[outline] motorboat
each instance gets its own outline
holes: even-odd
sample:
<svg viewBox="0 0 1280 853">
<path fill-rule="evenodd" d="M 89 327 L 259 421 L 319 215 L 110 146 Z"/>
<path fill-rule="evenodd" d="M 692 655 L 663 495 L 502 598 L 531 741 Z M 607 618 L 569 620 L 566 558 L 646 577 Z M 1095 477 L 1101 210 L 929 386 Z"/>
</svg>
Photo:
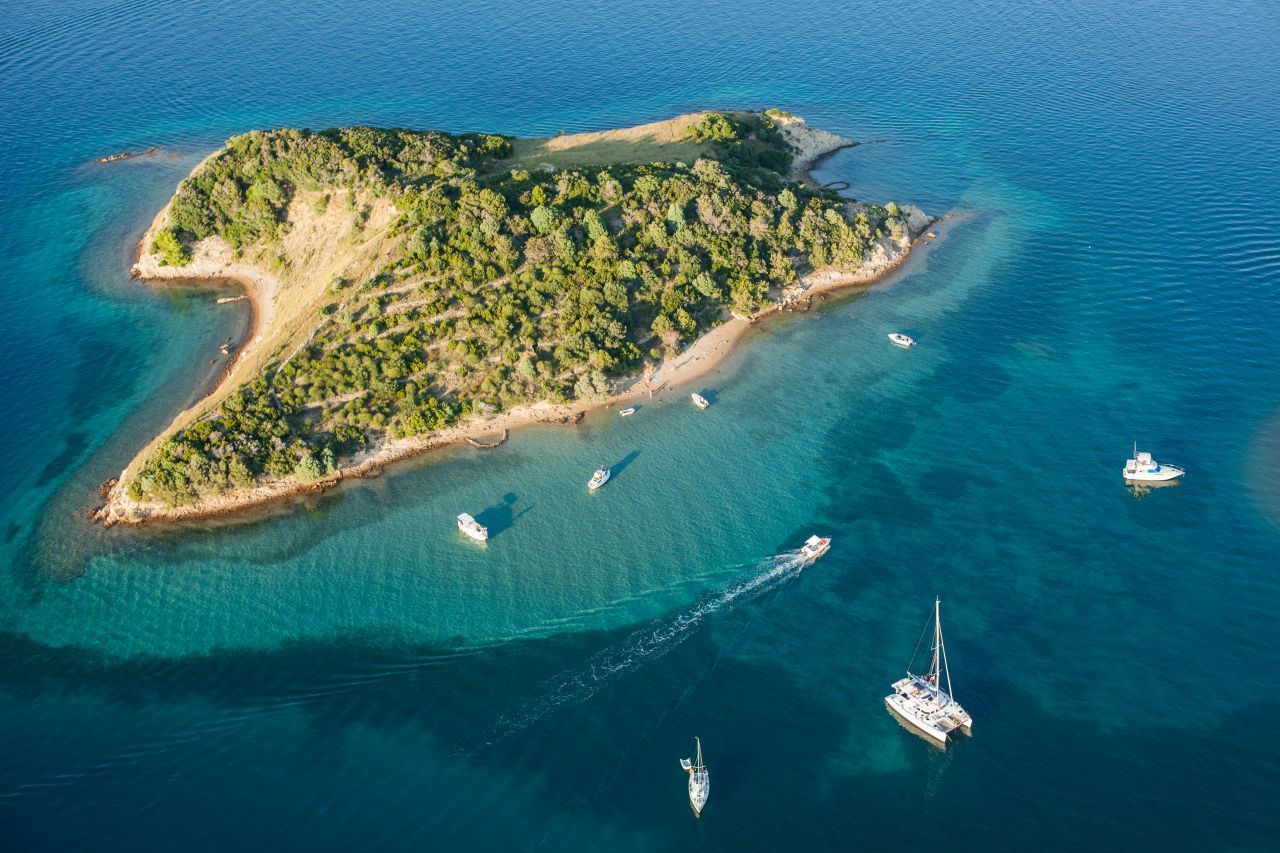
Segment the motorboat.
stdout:
<svg viewBox="0 0 1280 853">
<path fill-rule="evenodd" d="M 461 532 L 474 540 L 483 542 L 488 540 L 488 528 L 480 524 L 468 513 L 463 513 L 457 516 L 458 527 Z"/>
<path fill-rule="evenodd" d="M 681 760 L 681 766 L 689 774 L 688 787 L 689 800 L 696 816 L 700 816 L 709 796 L 709 773 L 704 763 L 701 750 L 700 739 L 695 737 L 696 751 L 695 758 L 691 759 L 687 758 Z"/>
<path fill-rule="evenodd" d="M 972 717 L 954 700 L 940 622 L 940 600 L 936 599 L 933 626 L 932 662 L 928 673 L 923 675 L 912 674 L 908 665 L 907 677 L 895 682 L 892 687 L 894 692 L 885 698 L 887 707 L 912 730 L 924 736 L 936 745 L 945 746 L 949 737 L 956 729 L 971 735 Z"/>
<path fill-rule="evenodd" d="M 888 335 L 888 339 L 895 345 L 905 349 L 913 348 L 917 344 L 914 339 L 907 335 L 895 332 Z"/>
<path fill-rule="evenodd" d="M 611 470 L 606 466 L 602 466 L 597 469 L 588 483 L 589 489 L 594 491 L 606 483 L 611 478 Z"/>
<path fill-rule="evenodd" d="M 699 409 L 705 410 L 709 407 L 710 403 L 705 397 L 697 393 L 690 394 L 693 402 Z"/>
<path fill-rule="evenodd" d="M 1127 481 L 1136 482 L 1158 482 L 1169 481 L 1181 477 L 1185 474 L 1185 469 L 1172 465 L 1158 463 L 1149 452 L 1138 452 L 1135 441 L 1134 448 L 1134 457 L 1126 461 L 1123 476 Z"/>
<path fill-rule="evenodd" d="M 800 554 L 805 559 L 806 563 L 811 563 L 815 561 L 825 554 L 829 549 L 831 545 L 831 541 L 830 537 L 820 537 L 816 535 L 811 535 L 806 541 L 800 550 Z"/>
<path fill-rule="evenodd" d="M 637 411 L 635 407 L 629 407 L 620 411 L 619 414 L 622 417 L 626 417 L 632 415 Z"/>
</svg>

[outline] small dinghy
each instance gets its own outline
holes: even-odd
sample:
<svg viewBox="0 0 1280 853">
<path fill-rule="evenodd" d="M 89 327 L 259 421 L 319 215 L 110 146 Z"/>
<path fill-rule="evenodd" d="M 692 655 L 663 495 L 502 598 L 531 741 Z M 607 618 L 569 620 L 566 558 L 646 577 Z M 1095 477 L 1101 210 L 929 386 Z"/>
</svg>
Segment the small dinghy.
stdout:
<svg viewBox="0 0 1280 853">
<path fill-rule="evenodd" d="M 628 407 L 620 411 L 619 414 L 622 417 L 626 417 L 632 415 L 636 412 L 636 408 L 632 407 Z"/>
<path fill-rule="evenodd" d="M 914 347 L 916 343 L 914 339 L 907 335 L 895 332 L 888 335 L 888 339 L 895 345 L 907 349 Z"/>
<path fill-rule="evenodd" d="M 695 737 L 696 755 L 694 759 L 681 759 L 681 767 L 689 774 L 688 787 L 689 799 L 696 816 L 700 816 L 709 796 L 709 773 L 703 761 L 701 750 L 700 739 Z"/>
<path fill-rule="evenodd" d="M 461 532 L 474 540 L 483 542 L 488 540 L 488 531 L 486 527 L 479 524 L 469 513 L 462 513 L 457 518 L 458 527 Z"/>
<path fill-rule="evenodd" d="M 705 410 L 709 407 L 710 403 L 705 397 L 697 393 L 694 393 L 690 395 L 693 402 L 698 408 Z"/>
<path fill-rule="evenodd" d="M 610 479 L 611 473 L 610 469 L 606 466 L 602 466 L 597 469 L 588 483 L 589 489 L 593 491 L 597 489 L 606 483 Z"/>
</svg>

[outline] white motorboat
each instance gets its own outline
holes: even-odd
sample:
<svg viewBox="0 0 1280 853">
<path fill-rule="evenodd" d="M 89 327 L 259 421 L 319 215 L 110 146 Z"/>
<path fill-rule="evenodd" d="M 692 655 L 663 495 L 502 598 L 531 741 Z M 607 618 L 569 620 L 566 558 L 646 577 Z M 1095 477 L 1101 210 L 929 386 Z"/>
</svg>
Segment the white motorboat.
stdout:
<svg viewBox="0 0 1280 853">
<path fill-rule="evenodd" d="M 478 523 L 470 514 L 462 513 L 457 518 L 458 527 L 461 532 L 471 538 L 477 541 L 487 541 L 488 535 L 488 531 L 486 527 Z"/>
<path fill-rule="evenodd" d="M 1185 469 L 1171 465 L 1158 463 L 1149 452 L 1138 452 L 1135 441 L 1134 448 L 1134 457 L 1126 461 L 1123 476 L 1127 481 L 1136 482 L 1159 482 L 1173 480 L 1185 475 Z"/>
<path fill-rule="evenodd" d="M 619 414 L 622 417 L 626 417 L 632 415 L 636 412 L 636 408 L 632 407 L 628 407 L 620 411 Z"/>
<path fill-rule="evenodd" d="M 697 393 L 694 393 L 690 395 L 693 402 L 698 408 L 706 410 L 709 407 L 710 403 L 705 397 Z"/>
<path fill-rule="evenodd" d="M 806 563 L 812 563 L 821 557 L 829 550 L 831 543 L 830 537 L 820 537 L 816 535 L 812 535 L 806 541 L 800 550 L 801 556 L 805 559 Z"/>
<path fill-rule="evenodd" d="M 909 349 L 916 345 L 916 341 L 908 335 L 894 332 L 888 335 L 889 340 L 895 345 L 900 347 Z"/>
<path fill-rule="evenodd" d="M 606 466 L 602 466 L 597 469 L 588 483 L 589 490 L 595 490 L 602 486 L 610 479 L 611 473 L 610 469 Z"/>
<path fill-rule="evenodd" d="M 700 739 L 695 737 L 696 755 L 693 760 L 686 758 L 681 760 L 681 766 L 689 774 L 688 787 L 689 799 L 696 816 L 700 816 L 709 796 L 709 773 L 703 761 L 701 750 Z"/>
<path fill-rule="evenodd" d="M 933 652 L 930 670 L 926 675 L 911 674 L 909 663 L 907 677 L 893 684 L 893 693 L 885 699 L 887 707 L 908 726 L 937 745 L 944 746 L 952 732 L 958 729 L 971 735 L 972 717 L 954 700 L 940 622 L 940 601 L 935 599 Z M 946 690 L 941 686 L 945 679 Z"/>
</svg>

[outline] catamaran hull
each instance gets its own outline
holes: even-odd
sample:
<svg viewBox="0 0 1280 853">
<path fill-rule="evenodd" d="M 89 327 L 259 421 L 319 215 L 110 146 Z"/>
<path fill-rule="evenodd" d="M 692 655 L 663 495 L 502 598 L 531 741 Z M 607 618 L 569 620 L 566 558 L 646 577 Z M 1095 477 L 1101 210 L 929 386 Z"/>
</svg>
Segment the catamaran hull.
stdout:
<svg viewBox="0 0 1280 853">
<path fill-rule="evenodd" d="M 895 701 L 896 695 L 885 698 L 886 706 L 895 717 L 912 732 L 919 734 L 937 746 L 946 747 L 948 733 L 941 730 L 935 726 L 929 725 L 917 720 L 911 713 L 899 707 Z"/>
</svg>

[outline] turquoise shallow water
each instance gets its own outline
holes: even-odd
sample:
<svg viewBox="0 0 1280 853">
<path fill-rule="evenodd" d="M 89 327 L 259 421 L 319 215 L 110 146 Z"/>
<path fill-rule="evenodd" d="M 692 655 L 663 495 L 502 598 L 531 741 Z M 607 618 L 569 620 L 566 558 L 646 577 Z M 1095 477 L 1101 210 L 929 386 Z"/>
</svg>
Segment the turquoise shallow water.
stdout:
<svg viewBox="0 0 1280 853">
<path fill-rule="evenodd" d="M 466 849 L 878 849 L 902 842 L 905 827 L 941 833 L 958 849 L 1271 849 L 1280 753 L 1270 738 L 1280 697 L 1264 664 L 1275 649 L 1280 555 L 1280 302 L 1277 12 L 1264 2 L 1023 7 L 1012 3 L 701 5 L 551 3 L 542 7 L 253 4 L 222 10 L 154 2 L 15 9 L 0 44 L 2 281 L 9 328 L 0 345 L 6 436 L 0 447 L 0 697 L 0 814 L 14 848 L 447 847 Z M 246 523 L 143 532 L 94 530 L 75 517 L 95 488 L 212 378 L 215 344 L 247 321 L 240 307 L 215 308 L 211 291 L 151 292 L 126 278 L 135 237 L 184 173 L 227 135 L 253 127 L 363 122 L 530 133 L 601 128 L 659 118 L 693 107 L 777 104 L 867 143 L 828 160 L 819 178 L 850 181 L 853 195 L 958 214 L 944 238 L 880 287 L 756 329 L 719 371 L 696 384 L 716 404 L 698 413 L 682 391 L 624 421 L 600 413 L 578 428 L 528 429 L 499 451 L 449 450 L 281 515 Z M 957 695 L 975 716 L 975 736 L 942 753 L 901 730 L 881 701 L 910 655 L 934 594 L 942 595 Z M 1191 469 L 1185 484 L 1136 496 L 1119 479 L 1132 439 Z M 703 820 L 692 820 L 677 763 L 697 733 L 705 743 L 714 792 Z M 773 559 L 817 529 L 837 537 L 832 554 L 801 575 Z M 496 532 L 483 550 L 455 536 L 451 518 L 465 508 Z M 85 162 L 107 151 L 158 144 L 163 156 L 102 167 Z M 615 465 L 616 481 L 590 495 L 582 483 L 601 461 Z M 910 353 L 886 344 L 895 328 L 921 341 Z"/>
</svg>

